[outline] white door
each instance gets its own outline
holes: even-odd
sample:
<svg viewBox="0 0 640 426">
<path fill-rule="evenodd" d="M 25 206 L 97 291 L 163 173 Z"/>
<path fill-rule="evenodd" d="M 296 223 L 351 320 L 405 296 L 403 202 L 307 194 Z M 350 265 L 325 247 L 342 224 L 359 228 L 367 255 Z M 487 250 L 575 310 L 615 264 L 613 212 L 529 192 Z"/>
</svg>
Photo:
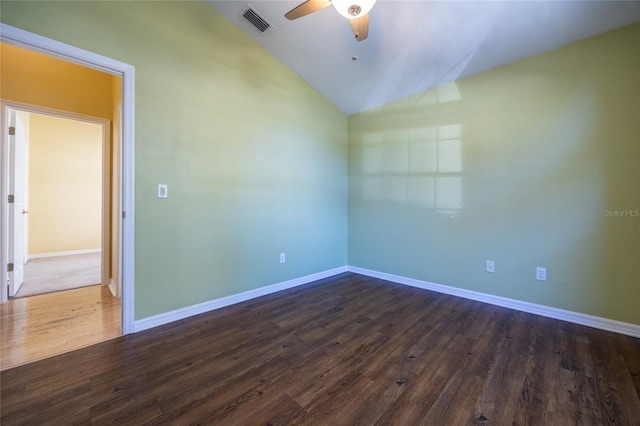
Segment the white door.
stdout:
<svg viewBox="0 0 640 426">
<path fill-rule="evenodd" d="M 8 261 L 13 264 L 13 271 L 9 271 L 9 297 L 14 297 L 24 280 L 24 267 L 26 255 L 25 251 L 26 243 L 26 224 L 25 215 L 28 213 L 26 209 L 26 164 L 27 148 L 24 133 L 24 125 L 15 111 L 10 110 L 9 124 L 15 131 L 11 132 L 9 139 L 10 162 L 9 191 L 14 197 L 14 202 L 9 204 L 9 240 Z"/>
</svg>

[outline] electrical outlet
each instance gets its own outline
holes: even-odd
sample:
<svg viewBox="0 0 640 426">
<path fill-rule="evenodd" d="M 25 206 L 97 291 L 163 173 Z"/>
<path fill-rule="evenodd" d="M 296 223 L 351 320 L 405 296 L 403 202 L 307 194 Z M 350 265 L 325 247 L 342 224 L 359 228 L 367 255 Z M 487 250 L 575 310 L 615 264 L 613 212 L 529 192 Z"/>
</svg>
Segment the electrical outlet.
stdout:
<svg viewBox="0 0 640 426">
<path fill-rule="evenodd" d="M 536 279 L 540 281 L 545 281 L 547 280 L 546 271 L 547 273 L 546 268 L 542 267 L 536 267 Z"/>
<path fill-rule="evenodd" d="M 494 273 L 495 271 L 495 262 L 493 261 L 487 260 L 486 263 L 486 272 Z"/>
<path fill-rule="evenodd" d="M 284 253 L 280 253 L 280 263 L 285 263 L 286 261 L 286 254 Z"/>
</svg>

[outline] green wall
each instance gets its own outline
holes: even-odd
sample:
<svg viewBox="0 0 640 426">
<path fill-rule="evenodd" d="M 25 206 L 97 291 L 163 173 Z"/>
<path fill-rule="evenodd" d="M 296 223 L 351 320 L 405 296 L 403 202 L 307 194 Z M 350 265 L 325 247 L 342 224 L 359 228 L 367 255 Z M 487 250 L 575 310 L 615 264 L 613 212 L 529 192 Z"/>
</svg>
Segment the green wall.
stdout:
<svg viewBox="0 0 640 426">
<path fill-rule="evenodd" d="M 206 2 L 13 2 L 1 1 L 1 22 L 131 64 L 136 67 L 135 318 L 139 319 L 183 307 L 345 265 L 347 261 L 347 117 L 301 79 L 244 34 Z M 168 183 L 169 199 L 156 199 L 156 184 Z M 287 263 L 279 264 L 279 252 L 287 253 Z"/>
<path fill-rule="evenodd" d="M 640 325 L 640 218 L 633 215 L 640 205 L 640 28 L 637 24 L 347 117 L 204 2 L 1 2 L 2 22 L 129 63 L 136 67 L 136 319 L 348 264 L 360 267 L 614 319 Z M 169 184 L 169 200 L 155 199 L 157 183 Z M 548 267 L 548 282 L 535 281 L 535 266 Z M 496 261 L 496 273 L 484 273 L 486 259 Z M 287 264 L 278 264 L 278 253 L 287 252 Z"/>
<path fill-rule="evenodd" d="M 452 83 L 349 117 L 349 265 L 628 322 L 640 325 L 640 100 L 640 23 Z M 535 266 L 547 267 L 547 282 L 535 281 Z M 495 260 L 497 270 L 492 274 L 485 272 L 485 260 Z"/>
</svg>

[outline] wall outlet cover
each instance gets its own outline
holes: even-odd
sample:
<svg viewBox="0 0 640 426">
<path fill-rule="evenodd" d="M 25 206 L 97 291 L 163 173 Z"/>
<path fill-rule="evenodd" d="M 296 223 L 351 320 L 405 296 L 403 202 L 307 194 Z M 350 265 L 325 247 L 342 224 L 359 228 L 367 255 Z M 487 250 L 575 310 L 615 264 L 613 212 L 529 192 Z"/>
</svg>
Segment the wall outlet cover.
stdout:
<svg viewBox="0 0 640 426">
<path fill-rule="evenodd" d="M 546 271 L 547 273 L 546 268 L 542 267 L 536 267 L 536 279 L 540 281 L 545 281 L 547 280 Z"/>
</svg>

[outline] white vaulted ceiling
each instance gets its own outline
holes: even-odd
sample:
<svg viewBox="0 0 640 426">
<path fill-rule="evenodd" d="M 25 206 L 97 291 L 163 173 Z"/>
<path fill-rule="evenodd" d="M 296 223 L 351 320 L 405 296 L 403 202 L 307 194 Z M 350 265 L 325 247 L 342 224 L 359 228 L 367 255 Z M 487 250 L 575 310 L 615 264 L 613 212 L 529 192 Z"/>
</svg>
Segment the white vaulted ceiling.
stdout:
<svg viewBox="0 0 640 426">
<path fill-rule="evenodd" d="M 370 13 L 369 39 L 359 42 L 355 40 L 347 20 L 330 7 L 293 21 L 284 18 L 284 14 L 303 1 L 235 1 L 210 1 L 214 7 L 346 113 L 352 114 L 464 77 L 640 21 L 640 1 L 407 1 L 379 0 Z M 242 16 L 248 4 L 272 25 L 262 34 Z M 351 59 L 356 54 L 357 62 Z"/>
</svg>

